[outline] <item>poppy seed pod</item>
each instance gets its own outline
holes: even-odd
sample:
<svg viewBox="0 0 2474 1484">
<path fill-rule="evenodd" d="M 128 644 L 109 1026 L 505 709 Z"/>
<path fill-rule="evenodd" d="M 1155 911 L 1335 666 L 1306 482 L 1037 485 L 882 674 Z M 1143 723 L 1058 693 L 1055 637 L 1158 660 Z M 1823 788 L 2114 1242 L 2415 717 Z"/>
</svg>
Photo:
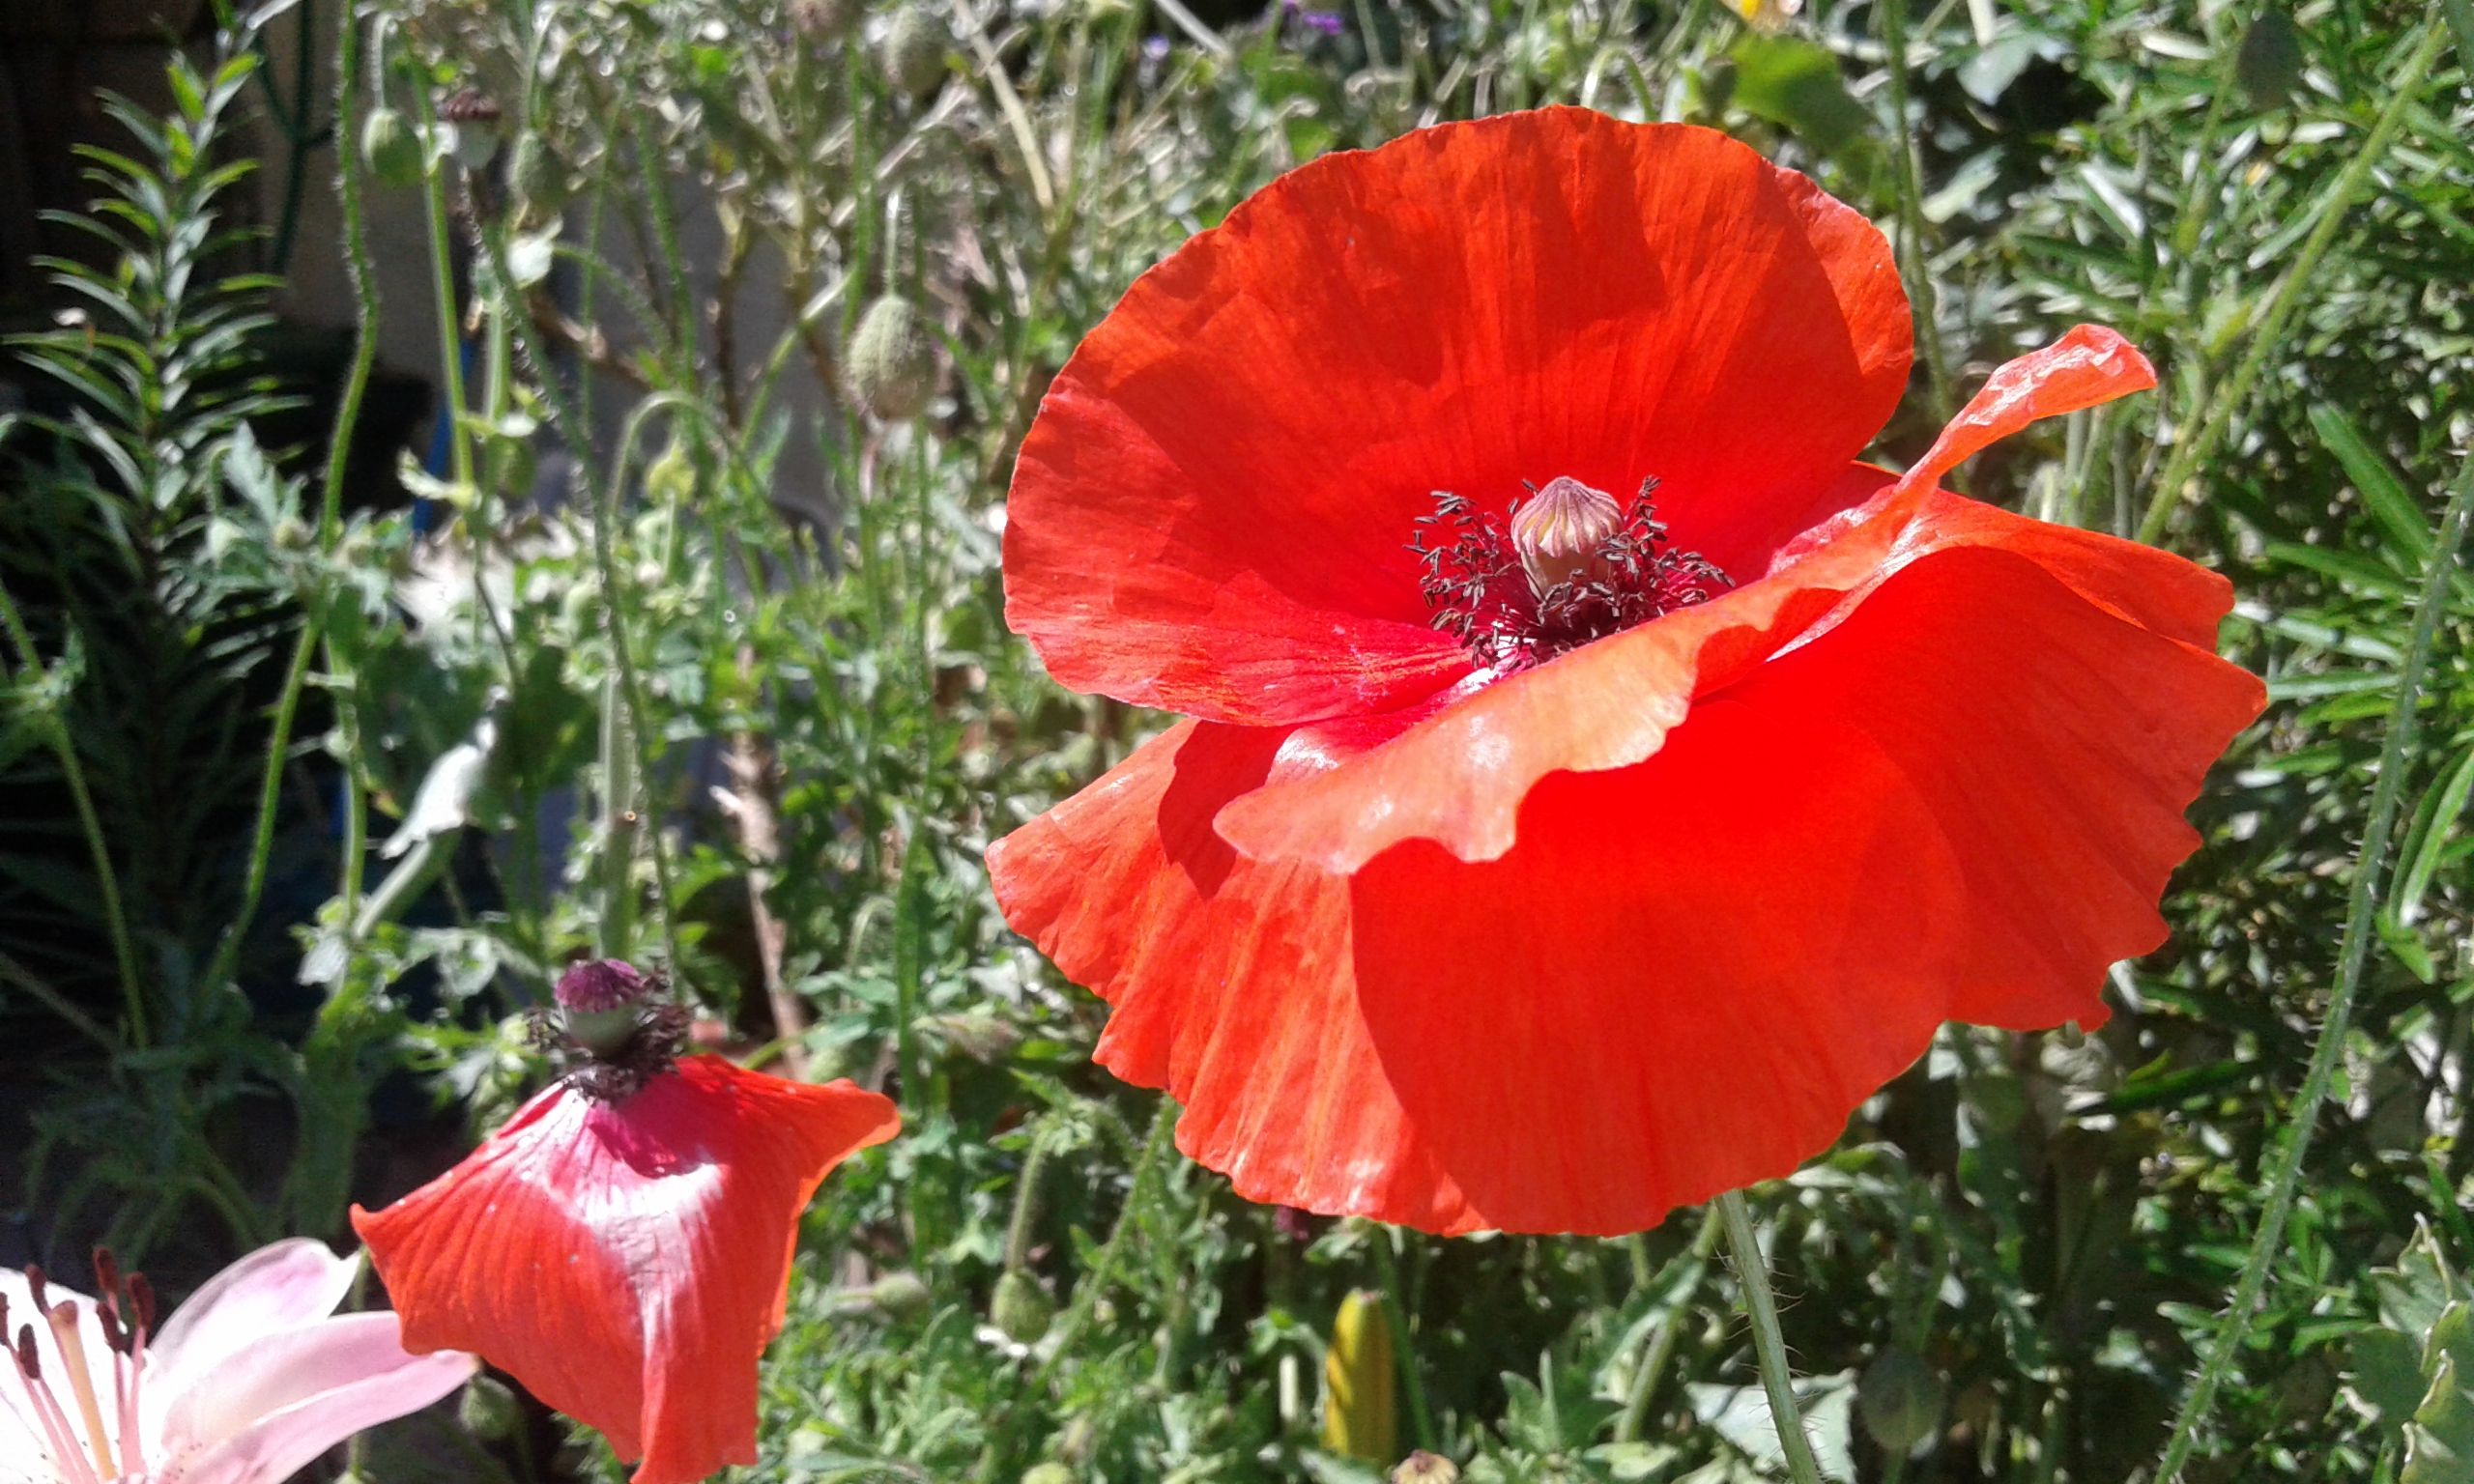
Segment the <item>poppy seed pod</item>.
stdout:
<svg viewBox="0 0 2474 1484">
<path fill-rule="evenodd" d="M 1009 1270 L 1000 1276 L 991 1298 L 990 1317 L 992 1324 L 1007 1338 L 1024 1346 L 1034 1344 L 1046 1335 L 1053 1315 L 1053 1302 L 1032 1276 L 1018 1270 Z"/>
<path fill-rule="evenodd" d="M 849 382 L 863 406 L 881 420 L 896 421 L 916 416 L 927 408 L 936 385 L 935 347 L 917 311 L 906 299 L 888 294 L 875 300 L 862 315 L 849 346 Z"/>
<path fill-rule="evenodd" d="M 360 138 L 360 151 L 363 166 L 378 184 L 388 188 L 405 188 L 418 184 L 424 173 L 423 146 L 397 110 L 382 106 L 372 110 L 363 123 Z"/>
<path fill-rule="evenodd" d="M 1946 1387 L 1929 1363 L 1913 1351 L 1898 1348 L 1884 1351 L 1866 1367 L 1858 1380 L 1858 1409 L 1865 1430 L 1881 1447 L 1894 1455 L 1905 1455 L 1940 1428 L 1944 1409 Z"/>
<path fill-rule="evenodd" d="M 1324 1446 L 1334 1454 L 1377 1464 L 1397 1457 L 1396 1356 L 1389 1319 L 1380 1295 L 1361 1290 L 1351 1292 L 1342 1301 L 1334 1323 L 1326 1356 L 1326 1396 L 1322 1434 Z"/>
<path fill-rule="evenodd" d="M 885 79 L 893 90 L 906 97 L 917 99 L 935 89 L 946 75 L 946 52 L 953 39 L 942 17 L 924 5 L 910 4 L 897 9 L 880 40 L 878 54 Z"/>
</svg>

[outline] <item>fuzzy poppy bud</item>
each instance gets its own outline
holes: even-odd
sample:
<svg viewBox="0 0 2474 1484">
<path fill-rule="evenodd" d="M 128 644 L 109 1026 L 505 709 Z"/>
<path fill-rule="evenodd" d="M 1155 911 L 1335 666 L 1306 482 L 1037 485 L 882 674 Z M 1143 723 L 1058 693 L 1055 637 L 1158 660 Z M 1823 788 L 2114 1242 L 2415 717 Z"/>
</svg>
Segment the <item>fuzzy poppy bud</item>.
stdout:
<svg viewBox="0 0 2474 1484">
<path fill-rule="evenodd" d="M 1071 1469 L 1062 1463 L 1051 1461 L 1035 1465 L 1021 1476 L 1020 1484 L 1076 1484 L 1077 1477 Z"/>
<path fill-rule="evenodd" d="M 1395 1468 L 1390 1477 L 1391 1484 L 1458 1484 L 1460 1473 L 1456 1466 L 1451 1460 L 1424 1450 L 1417 1450 Z"/>
<path fill-rule="evenodd" d="M 1053 1315 L 1053 1302 L 1033 1277 L 1021 1270 L 1008 1270 L 999 1277 L 992 1298 L 990 1317 L 996 1328 L 1009 1339 L 1023 1345 L 1032 1345 L 1046 1335 Z"/>
<path fill-rule="evenodd" d="M 935 348 L 917 310 L 906 300 L 891 294 L 877 299 L 864 312 L 851 338 L 849 357 L 849 383 L 864 406 L 877 417 L 890 421 L 911 418 L 925 410 L 936 386 Z"/>
<path fill-rule="evenodd" d="M 1532 587 L 1540 597 L 1560 584 L 1604 579 L 1608 572 L 1600 548 L 1622 528 L 1623 509 L 1614 498 L 1568 476 L 1558 476 L 1512 511 L 1509 530 Z"/>
<path fill-rule="evenodd" d="M 418 184 L 425 172 L 422 144 L 397 110 L 382 106 L 371 111 L 363 123 L 360 145 L 363 166 L 378 184 L 388 188 L 405 188 Z"/>
<path fill-rule="evenodd" d="M 1389 1318 L 1380 1295 L 1361 1290 L 1350 1293 L 1342 1301 L 1335 1321 L 1326 1356 L 1326 1394 L 1322 1437 L 1327 1451 L 1376 1465 L 1397 1457 L 1396 1356 Z"/>
<path fill-rule="evenodd" d="M 946 76 L 946 54 L 952 39 L 944 20 L 927 6 L 912 3 L 897 9 L 879 42 L 878 55 L 887 83 L 904 97 L 918 98 L 935 89 Z"/>
<path fill-rule="evenodd" d="M 1884 1351 L 1865 1369 L 1858 1380 L 1858 1410 L 1867 1433 L 1889 1454 L 1904 1456 L 1941 1427 L 1945 1402 L 1945 1385 L 1925 1358 L 1904 1348 Z"/>
<path fill-rule="evenodd" d="M 926 1315 L 933 1303 L 933 1295 L 925 1283 L 913 1273 L 894 1272 L 881 1276 L 864 1292 L 868 1305 L 889 1318 L 899 1320 L 915 1320 Z"/>
<path fill-rule="evenodd" d="M 483 1441 L 496 1441 L 513 1436 L 522 1420 L 520 1406 L 512 1391 L 503 1384 L 486 1375 L 476 1375 L 467 1383 L 457 1401 L 457 1417 L 467 1435 Z"/>
</svg>

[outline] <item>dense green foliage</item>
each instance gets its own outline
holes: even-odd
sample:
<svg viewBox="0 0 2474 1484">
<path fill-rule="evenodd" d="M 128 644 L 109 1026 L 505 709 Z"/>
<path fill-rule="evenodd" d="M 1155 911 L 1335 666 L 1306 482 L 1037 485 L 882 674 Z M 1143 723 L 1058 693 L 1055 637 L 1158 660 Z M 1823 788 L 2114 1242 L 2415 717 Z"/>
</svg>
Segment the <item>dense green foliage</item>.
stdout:
<svg viewBox="0 0 2474 1484">
<path fill-rule="evenodd" d="M 2193 810 L 2206 843 L 2175 880 L 2168 948 L 2116 973 L 2107 1027 L 2026 1038 L 1954 1027 L 1802 1174 L 1755 1192 L 1824 1462 L 1848 1478 L 2113 1481 L 2151 1476 L 2268 1211 L 2280 1151 L 2316 1127 L 2253 1316 L 2196 1420 L 2193 1480 L 2474 1478 L 2464 1263 L 2472 1259 L 2474 598 L 2442 510 L 2474 426 L 2474 108 L 2461 35 L 2411 4 L 1813 0 L 1773 29 L 1723 4 L 1337 3 L 1329 27 L 1281 8 L 1207 22 L 1166 0 L 868 8 L 847 0 L 369 0 L 343 32 L 336 133 L 427 200 L 440 303 L 386 303 L 476 348 L 444 466 L 410 477 L 442 528 L 347 493 L 345 460 L 287 476 L 245 431 L 255 391 L 166 398 L 176 377 L 224 369 L 254 331 L 244 276 L 184 300 L 161 265 L 216 232 L 199 141 L 245 80 L 253 36 L 103 171 L 130 269 L 77 280 L 103 337 L 65 329 L 21 348 L 90 394 L 75 421 L 12 432 L 13 473 L 44 502 L 0 513 L 0 584 L 57 595 L 8 622 L 0 785 L 91 792 L 53 850 L 0 853 L 0 888 L 93 925 L 87 957 L 7 936 L 30 909 L 0 894 L 0 1018 L 60 1057 L 26 1204 L 60 1232 L 213 1257 L 281 1229 L 338 1236 L 346 1197 L 388 1198 L 439 1165 L 422 1145 L 486 1129 L 539 1074 L 522 1021 L 559 963 L 588 950 L 657 963 L 773 1070 L 879 1083 L 901 1099 L 906 1135 L 838 1173 L 819 1202 L 766 1386 L 763 1479 L 1179 1480 L 1377 1479 L 1389 1470 L 1323 1451 L 1318 1399 L 1327 1331 L 1352 1289 L 1396 1298 L 1400 1447 L 1433 1447 L 1477 1480 L 1763 1478 L 1774 1449 L 1729 1274 L 1691 1212 L 1629 1241 L 1427 1238 L 1252 1209 L 1166 1147 L 1173 1110 L 1089 1065 L 1104 1012 L 1003 929 L 979 865 L 983 846 L 1118 758 L 1152 719 L 1057 691 L 1002 625 L 996 536 L 1010 459 L 1050 376 L 1133 276 L 1285 167 L 1433 122 L 1553 101 L 1723 126 L 1857 206 L 1893 235 L 1919 314 L 1915 386 L 1878 456 L 1910 459 L 1990 366 L 2083 319 L 2117 327 L 2159 363 L 2158 393 L 2039 428 L 1967 471 L 1970 493 L 2050 518 L 2156 540 L 2231 577 L 2242 600 L 2224 641 L 2275 698 Z M 521 1435 L 452 1453 L 441 1418 L 383 1436 L 362 1467 L 381 1481 L 549 1467 Z M 200 718 L 258 715 L 287 656 L 269 753 L 233 759 Z M 324 866 L 295 943 L 259 930 L 267 885 Z M 206 811 L 200 778 L 241 789 L 228 839 L 202 839 L 156 794 Z M 2305 1079 L 2333 1002 L 2346 1009 L 2324 1106 Z M 348 149 L 337 186 L 354 230 L 379 182 Z M 89 618 L 99 591 L 142 593 L 144 621 Z"/>
</svg>

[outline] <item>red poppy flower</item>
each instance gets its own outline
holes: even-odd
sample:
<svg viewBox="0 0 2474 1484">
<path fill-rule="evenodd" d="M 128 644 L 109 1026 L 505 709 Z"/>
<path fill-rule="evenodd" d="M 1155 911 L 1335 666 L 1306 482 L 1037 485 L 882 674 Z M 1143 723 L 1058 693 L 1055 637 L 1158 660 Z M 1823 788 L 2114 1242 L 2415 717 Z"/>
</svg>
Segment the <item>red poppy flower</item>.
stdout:
<svg viewBox="0 0 2474 1484">
<path fill-rule="evenodd" d="M 781 1325 L 799 1215 L 824 1176 L 850 1154 L 892 1137 L 899 1124 L 892 1102 L 845 1081 L 817 1087 L 761 1075 L 713 1055 L 676 1059 L 682 1020 L 638 1005 L 644 985 L 625 965 L 596 964 L 570 971 L 559 997 L 595 1059 L 536 1097 L 456 1168 L 383 1211 L 351 1213 L 399 1314 L 408 1351 L 470 1350 L 511 1374 L 545 1403 L 603 1432 L 621 1459 L 642 1460 L 633 1484 L 687 1484 L 731 1464 L 755 1464 L 758 1358 Z M 618 1036 L 598 1034 L 593 1015 L 620 1017 Z M 603 981 L 598 1004 L 580 1003 L 595 987 L 587 975 Z"/>
<path fill-rule="evenodd" d="M 2031 421 L 2151 386 L 2149 365 L 2111 331 L 2085 328 L 2002 368 L 1904 477 L 1856 463 L 1907 385 L 1912 326 L 1887 243 L 1855 212 L 1719 133 L 1558 109 L 1429 129 L 1290 173 L 1140 278 L 1057 378 L 1021 452 L 1004 538 L 1009 618 L 1064 684 L 1185 715 L 1105 778 L 990 850 L 992 882 L 1009 922 L 1114 1008 L 1098 1060 L 1184 1102 L 1179 1144 L 1251 1198 L 1431 1229 L 1619 1234 L 1810 1157 L 1951 1018 L 2019 1029 L 2101 1021 L 2105 968 L 2164 940 L 2158 896 L 2197 838 L 2181 816 L 2208 765 L 2263 703 L 2259 683 L 2211 653 L 2229 585 L 2166 553 L 2022 518 L 1937 489 L 1952 467 Z"/>
</svg>

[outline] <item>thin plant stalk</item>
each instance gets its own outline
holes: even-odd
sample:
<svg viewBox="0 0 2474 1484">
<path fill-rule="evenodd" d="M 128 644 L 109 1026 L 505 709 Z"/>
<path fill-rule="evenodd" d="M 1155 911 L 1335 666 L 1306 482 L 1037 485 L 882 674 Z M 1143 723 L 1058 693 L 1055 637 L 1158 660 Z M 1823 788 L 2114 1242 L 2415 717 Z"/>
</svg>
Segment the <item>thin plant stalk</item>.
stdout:
<svg viewBox="0 0 2474 1484">
<path fill-rule="evenodd" d="M 46 713 L 43 729 L 59 765 L 95 870 L 100 902 L 121 980 L 128 1036 L 132 1047 L 143 1048 L 150 1039 L 141 979 L 107 839 L 93 800 L 82 762 L 65 721 L 55 709 Z M 19 658 L 19 668 L 28 677 L 41 673 L 43 668 L 32 636 L 6 586 L 0 585 L 0 628 L 5 628 Z"/>
<path fill-rule="evenodd" d="M 1671 1258 L 1668 1264 L 1641 1285 L 1644 1289 L 1661 1285 L 1670 1272 L 1686 1275 L 1677 1298 L 1677 1310 L 1652 1335 L 1636 1367 L 1612 1439 L 1616 1443 L 1638 1442 L 1646 1422 L 1649 1409 L 1668 1370 L 1683 1328 L 1683 1306 L 1699 1287 L 1703 1270 L 1721 1232 L 1721 1223 L 1717 1211 L 1708 1211 L 1689 1249 Z"/>
<path fill-rule="evenodd" d="M 1880 18 L 1885 51 L 1889 98 L 1897 128 L 1895 153 L 1899 226 L 1898 258 L 1914 309 L 1915 336 L 1927 367 L 1935 421 L 1946 421 L 1954 406 L 1952 378 L 1940 336 L 1937 288 L 1925 255 L 1921 189 L 1909 107 L 1910 93 L 1905 0 L 1883 0 L 1875 8 Z"/>
<path fill-rule="evenodd" d="M 2248 1333 L 2294 1202 L 2304 1164 L 2350 1024 L 2351 1013 L 2372 941 L 2380 876 L 2399 808 L 2418 719 L 2421 686 L 2434 643 L 2474 497 L 2474 459 L 2461 470 L 2443 517 L 2389 715 L 2357 865 L 2351 880 L 2334 984 L 2308 1072 L 2291 1113 L 2291 1130 L 2276 1161 L 2256 1237 L 2196 1380 L 2184 1399 L 2155 1474 L 2156 1484 L 2172 1484 L 2190 1458 L 2202 1423 Z"/>
<path fill-rule="evenodd" d="M 1399 1264 L 1393 1247 L 1399 1229 L 1378 1228 L 1373 1235 L 1372 1245 L 1380 1277 L 1384 1307 L 1394 1334 L 1402 1388 L 1410 1407 L 1415 1441 L 1420 1449 L 1431 1451 L 1440 1448 L 1440 1440 L 1426 1393 L 1408 1320 L 1407 1295 Z"/>
<path fill-rule="evenodd" d="M 2421 93 L 2421 86 L 2448 39 L 2446 27 L 2430 25 L 2399 72 L 2387 102 L 2359 148 L 2345 166 L 2319 216 L 2271 298 L 2268 308 L 2231 375 L 2216 387 L 2190 437 L 2178 438 L 2137 531 L 2138 540 L 2152 545 L 2162 536 L 2185 484 L 2217 448 L 2279 344 L 2339 232 L 2352 220 L 2353 207 Z"/>
<path fill-rule="evenodd" d="M 1793 1388 L 1793 1379 L 1766 1265 L 1742 1191 L 1732 1189 L 1714 1202 L 1738 1273 L 1762 1381 L 1769 1405 L 1772 1421 L 1793 1484 L 1822 1484 L 1822 1474 L 1803 1427 Z"/>
</svg>

